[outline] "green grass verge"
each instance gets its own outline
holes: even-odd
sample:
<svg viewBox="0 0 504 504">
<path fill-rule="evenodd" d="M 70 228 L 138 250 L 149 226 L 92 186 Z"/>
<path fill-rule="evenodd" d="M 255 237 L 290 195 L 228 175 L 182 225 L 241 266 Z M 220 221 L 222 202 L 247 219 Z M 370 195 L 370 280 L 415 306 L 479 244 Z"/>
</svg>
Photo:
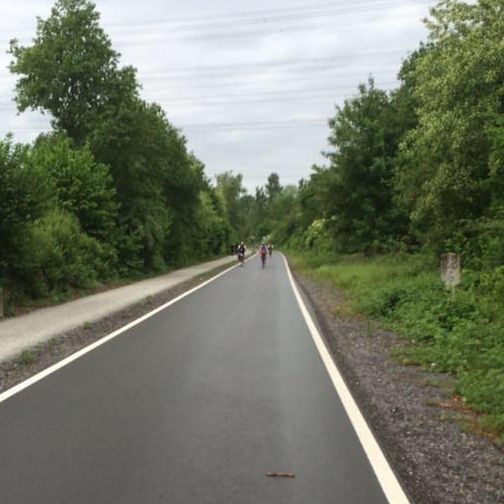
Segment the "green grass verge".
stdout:
<svg viewBox="0 0 504 504">
<path fill-rule="evenodd" d="M 452 373 L 456 378 L 456 392 L 460 394 L 464 403 L 483 415 L 481 419 L 482 426 L 496 433 L 500 442 L 504 442 L 504 266 L 485 272 L 463 271 L 463 281 L 454 294 L 447 292 L 440 281 L 437 265 L 430 259 L 424 256 L 400 255 L 370 258 L 356 257 L 339 257 L 328 254 L 321 256 L 289 251 L 288 257 L 295 270 L 319 282 L 327 282 L 343 291 L 348 304 L 347 309 L 354 314 L 361 314 L 381 321 L 386 326 L 411 342 L 398 356 L 405 364 L 419 364 L 434 370 Z"/>
</svg>

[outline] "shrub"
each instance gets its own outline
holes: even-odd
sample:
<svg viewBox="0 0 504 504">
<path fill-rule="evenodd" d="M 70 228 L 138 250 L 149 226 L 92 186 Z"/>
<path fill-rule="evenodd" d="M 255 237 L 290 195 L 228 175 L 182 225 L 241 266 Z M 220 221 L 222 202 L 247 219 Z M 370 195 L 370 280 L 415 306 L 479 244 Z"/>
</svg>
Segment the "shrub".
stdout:
<svg viewBox="0 0 504 504">
<path fill-rule="evenodd" d="M 98 241 L 82 232 L 76 217 L 64 211 L 55 209 L 33 223 L 26 244 L 27 248 L 22 252 L 23 262 L 20 266 L 20 275 L 27 286 L 30 297 L 36 297 L 66 293 L 74 289 L 92 287 L 108 270 L 107 263 L 110 259 L 110 255 Z"/>
<path fill-rule="evenodd" d="M 80 149 L 73 148 L 70 140 L 64 137 L 51 137 L 37 143 L 33 150 L 30 161 L 38 170 L 42 172 L 53 187 L 57 207 L 77 215 L 82 230 L 88 234 L 101 240 L 111 239 L 116 225 L 118 210 L 112 178 L 108 167 L 96 161 L 87 146 Z"/>
<path fill-rule="evenodd" d="M 454 294 L 445 290 L 440 280 L 438 271 L 432 267 L 432 261 L 429 257 L 397 255 L 370 259 L 356 256 L 339 258 L 319 255 L 294 254 L 293 264 L 317 280 L 328 281 L 344 291 L 354 312 L 362 313 L 381 321 L 411 342 L 400 354 L 408 362 L 422 364 L 429 368 L 452 373 L 457 377 L 457 389 L 467 404 L 486 415 L 484 424 L 504 434 L 504 265 L 484 272 L 464 271 L 463 281 Z"/>
</svg>

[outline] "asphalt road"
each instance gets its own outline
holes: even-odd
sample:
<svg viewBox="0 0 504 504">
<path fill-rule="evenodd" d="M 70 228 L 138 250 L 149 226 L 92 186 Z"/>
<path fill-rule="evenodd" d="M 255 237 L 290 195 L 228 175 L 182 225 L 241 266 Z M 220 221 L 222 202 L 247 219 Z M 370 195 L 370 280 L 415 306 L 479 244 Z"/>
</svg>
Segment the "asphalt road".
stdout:
<svg viewBox="0 0 504 504">
<path fill-rule="evenodd" d="M 321 361 L 297 305 L 281 257 L 276 254 L 263 270 L 258 258 L 234 270 L 135 327 L 0 404 L 0 504 L 203 504 L 383 504 L 386 500 Z M 267 472 L 294 472 L 295 479 L 265 478 Z"/>
</svg>

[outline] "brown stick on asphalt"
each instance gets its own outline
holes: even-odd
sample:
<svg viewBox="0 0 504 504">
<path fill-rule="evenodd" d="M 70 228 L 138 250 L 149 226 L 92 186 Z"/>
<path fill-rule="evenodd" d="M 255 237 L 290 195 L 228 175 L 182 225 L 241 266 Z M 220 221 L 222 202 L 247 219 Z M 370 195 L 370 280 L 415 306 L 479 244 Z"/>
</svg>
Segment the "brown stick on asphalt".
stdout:
<svg viewBox="0 0 504 504">
<path fill-rule="evenodd" d="M 266 473 L 267 478 L 268 477 L 281 478 L 295 478 L 295 475 L 292 473 L 274 472 L 269 472 L 271 473 Z"/>
</svg>

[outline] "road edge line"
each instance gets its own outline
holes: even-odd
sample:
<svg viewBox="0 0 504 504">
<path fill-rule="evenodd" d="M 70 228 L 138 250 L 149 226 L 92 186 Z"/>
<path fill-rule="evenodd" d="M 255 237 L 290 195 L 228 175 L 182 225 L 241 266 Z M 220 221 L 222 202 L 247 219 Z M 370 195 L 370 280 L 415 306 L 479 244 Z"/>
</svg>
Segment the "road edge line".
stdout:
<svg viewBox="0 0 504 504">
<path fill-rule="evenodd" d="M 285 255 L 281 254 L 287 271 L 289 280 L 300 310 L 317 349 L 350 421 L 382 489 L 389 504 L 411 504 L 395 474 L 358 406 L 333 359 L 322 336 L 318 330 L 298 289 Z"/>
<path fill-rule="evenodd" d="M 238 267 L 239 266 L 235 264 L 207 280 L 183 293 L 171 300 L 132 321 L 90 344 L 84 347 L 61 360 L 1 393 L 0 394 L 0 404 L 20 392 L 83 356 L 108 342 L 167 308 L 198 290 L 202 288 Z"/>
</svg>

